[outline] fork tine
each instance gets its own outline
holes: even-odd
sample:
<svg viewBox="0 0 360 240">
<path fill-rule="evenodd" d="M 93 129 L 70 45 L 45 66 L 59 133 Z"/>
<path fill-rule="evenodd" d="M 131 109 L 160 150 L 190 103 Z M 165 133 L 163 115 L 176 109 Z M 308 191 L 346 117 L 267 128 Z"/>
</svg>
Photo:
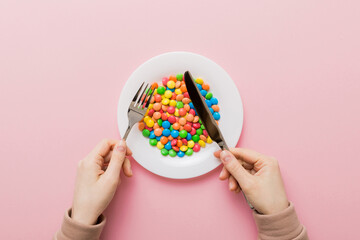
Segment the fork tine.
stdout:
<svg viewBox="0 0 360 240">
<path fill-rule="evenodd" d="M 147 98 L 150 94 L 151 88 L 150 86 L 146 93 L 144 97 L 141 102 L 140 106 L 141 106 L 142 109 L 144 105 L 147 100 Z"/>
<path fill-rule="evenodd" d="M 149 98 L 147 102 L 146 103 L 145 108 L 144 106 L 145 111 L 148 107 L 151 101 L 151 99 L 153 95 L 153 94 L 155 91 L 155 89 L 153 89 L 152 93 L 151 93 Z"/>
<path fill-rule="evenodd" d="M 138 95 L 140 92 L 140 91 L 142 88 L 144 84 L 144 82 L 143 82 L 135 95 L 132 101 L 133 102 L 135 102 L 137 100 L 138 96 Z"/>
<path fill-rule="evenodd" d="M 137 107 L 142 106 L 140 104 L 142 101 L 142 96 L 143 96 L 145 92 L 148 87 L 149 84 L 147 84 L 143 90 L 138 100 L 135 105 L 135 107 L 139 108 Z"/>
</svg>

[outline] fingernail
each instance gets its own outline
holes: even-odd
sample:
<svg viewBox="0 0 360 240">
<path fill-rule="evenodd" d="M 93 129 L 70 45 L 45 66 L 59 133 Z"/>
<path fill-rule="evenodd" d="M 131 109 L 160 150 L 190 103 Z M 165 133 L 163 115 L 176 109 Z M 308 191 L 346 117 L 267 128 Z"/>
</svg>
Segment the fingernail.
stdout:
<svg viewBox="0 0 360 240">
<path fill-rule="evenodd" d="M 118 144 L 116 148 L 119 152 L 125 152 L 126 150 L 125 143 L 124 145 L 124 140 L 121 140 Z"/>
<path fill-rule="evenodd" d="M 225 163 L 229 161 L 230 161 L 231 157 L 226 151 L 222 151 L 220 154 L 220 158 L 224 164 Z"/>
</svg>

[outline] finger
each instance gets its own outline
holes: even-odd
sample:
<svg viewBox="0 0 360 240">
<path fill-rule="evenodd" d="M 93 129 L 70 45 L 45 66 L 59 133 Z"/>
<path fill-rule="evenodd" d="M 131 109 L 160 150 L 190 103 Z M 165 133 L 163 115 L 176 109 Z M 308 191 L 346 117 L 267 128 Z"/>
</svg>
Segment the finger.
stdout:
<svg viewBox="0 0 360 240">
<path fill-rule="evenodd" d="M 228 151 L 226 150 L 225 150 L 221 152 L 220 157 L 220 158 L 223 163 L 225 167 L 230 173 L 237 181 L 241 187 L 247 184 L 251 179 L 252 175 L 248 173 L 242 165 L 235 157 L 235 156 Z"/>
<path fill-rule="evenodd" d="M 240 189 L 239 185 L 235 191 L 235 193 L 239 193 L 241 191 L 241 187 Z"/>
<path fill-rule="evenodd" d="M 237 189 L 238 185 L 238 184 L 236 180 L 233 176 L 230 176 L 228 181 L 229 185 L 229 190 L 231 191 L 235 191 Z"/>
<path fill-rule="evenodd" d="M 221 150 L 217 150 L 219 151 L 214 152 L 214 156 L 217 158 L 221 158 L 220 157 Z"/>
<path fill-rule="evenodd" d="M 127 146 L 126 156 L 127 154 L 127 156 L 131 156 L 133 154 L 130 148 Z"/>
<path fill-rule="evenodd" d="M 111 150 L 112 150 L 115 145 L 119 142 L 118 140 L 110 139 L 104 139 L 99 143 L 98 143 L 96 147 L 93 149 L 91 153 L 95 155 L 98 155 L 104 158 L 109 152 Z"/>
<path fill-rule="evenodd" d="M 133 175 L 131 167 L 131 163 L 129 158 L 125 158 L 123 165 L 123 171 L 125 175 L 125 176 L 130 177 Z"/>
<path fill-rule="evenodd" d="M 225 180 L 229 178 L 230 174 L 225 167 L 223 167 L 221 172 L 219 176 L 220 181 L 221 180 Z"/>
<path fill-rule="evenodd" d="M 126 144 L 124 140 L 121 140 L 115 147 L 112 155 L 107 169 L 105 173 L 105 175 L 109 176 L 110 177 L 119 177 L 120 175 L 120 171 L 122 167 L 123 163 L 125 159 L 126 151 Z"/>
<path fill-rule="evenodd" d="M 240 148 L 230 148 L 231 153 L 237 158 L 245 162 L 253 165 L 255 164 L 263 158 L 260 157 L 264 156 L 262 154 L 250 149 Z"/>
</svg>

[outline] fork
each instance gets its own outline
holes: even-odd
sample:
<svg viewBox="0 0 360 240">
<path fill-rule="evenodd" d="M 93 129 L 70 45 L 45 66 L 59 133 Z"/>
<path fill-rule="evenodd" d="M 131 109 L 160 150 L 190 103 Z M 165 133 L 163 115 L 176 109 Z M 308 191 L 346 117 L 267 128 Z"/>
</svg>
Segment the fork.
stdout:
<svg viewBox="0 0 360 240">
<path fill-rule="evenodd" d="M 148 89 L 149 84 L 146 84 L 146 85 L 142 92 L 141 91 L 142 88 L 144 84 L 144 82 L 143 82 L 132 100 L 129 106 L 127 114 L 128 116 L 128 120 L 129 120 L 127 129 L 123 138 L 125 141 L 133 126 L 138 122 L 144 117 L 146 113 L 155 89 L 151 90 L 150 88 Z M 139 96 L 140 91 L 141 95 Z"/>
</svg>

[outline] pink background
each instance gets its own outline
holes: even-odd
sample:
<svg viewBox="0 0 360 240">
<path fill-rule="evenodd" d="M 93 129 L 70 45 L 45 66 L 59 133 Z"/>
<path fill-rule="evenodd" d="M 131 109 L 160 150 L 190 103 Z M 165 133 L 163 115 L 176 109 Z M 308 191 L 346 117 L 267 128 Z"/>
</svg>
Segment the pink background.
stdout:
<svg viewBox="0 0 360 240">
<path fill-rule="evenodd" d="M 220 64 L 236 82 L 244 103 L 244 129 L 238 145 L 254 149 L 277 157 L 280 162 L 289 198 L 295 203 L 300 220 L 305 224 L 312 239 L 360 239 L 360 234 L 356 220 L 360 212 L 359 170 L 360 114 L 360 64 L 359 1 L 334 0 L 270 1 L 168 1 L 25 1 L 1 0 L 0 5 L 0 116 L 1 196 L 0 239 L 49 239 L 59 227 L 65 210 L 71 205 L 77 163 L 102 137 L 119 138 L 116 115 L 118 97 L 128 77 L 139 64 L 156 55 L 170 51 L 183 50 L 201 54 Z M 106 213 L 109 221 L 102 234 L 102 239 L 256 239 L 256 229 L 251 214 L 242 196 L 228 192 L 226 184 L 218 180 L 219 168 L 202 177 L 182 181 L 165 179 L 152 174 L 133 162 L 134 178 L 124 180 Z"/>
</svg>

